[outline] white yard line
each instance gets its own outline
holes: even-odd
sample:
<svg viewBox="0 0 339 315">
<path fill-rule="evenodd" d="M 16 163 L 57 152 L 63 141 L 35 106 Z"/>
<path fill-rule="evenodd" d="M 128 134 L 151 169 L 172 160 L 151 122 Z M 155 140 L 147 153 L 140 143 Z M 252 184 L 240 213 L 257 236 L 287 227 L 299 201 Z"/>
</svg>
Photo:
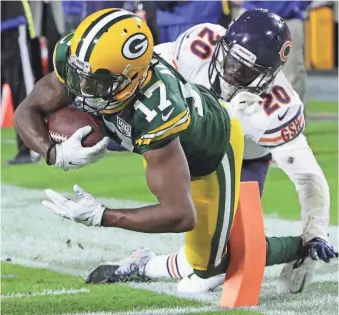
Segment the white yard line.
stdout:
<svg viewBox="0 0 339 315">
<path fill-rule="evenodd" d="M 19 188 L 14 186 L 2 185 L 1 190 L 2 195 L 1 204 L 1 231 L 2 235 L 1 250 L 1 259 L 11 258 L 11 262 L 33 267 L 46 268 L 68 274 L 86 276 L 87 272 L 103 261 L 117 261 L 129 255 L 132 250 L 142 247 L 149 247 L 157 254 L 166 254 L 176 252 L 184 242 L 184 234 L 146 234 L 114 229 L 87 227 L 58 217 L 45 210 L 41 205 L 44 195 L 43 190 L 38 190 Z M 333 301 L 338 298 L 336 293 L 333 297 L 331 292 L 316 292 L 310 288 L 303 294 L 285 298 L 276 296 L 275 281 L 280 272 L 282 266 L 273 266 L 266 269 L 260 300 L 261 306 L 259 310 L 266 314 L 279 315 L 289 315 L 304 314 L 301 312 L 312 312 L 312 315 L 323 314 L 329 315 L 337 313 L 338 308 Z M 188 298 L 200 301 L 213 303 L 217 309 L 219 304 L 220 290 L 209 294 L 190 296 L 184 296 L 176 292 L 176 282 L 155 282 L 142 284 L 131 284 L 134 288 L 146 289 L 161 293 Z M 283 220 L 273 216 L 265 217 L 265 231 L 268 236 L 300 235 L 301 227 L 301 222 Z M 338 260 L 329 264 L 320 263 L 314 280 L 320 284 L 338 285 Z M 137 206 L 142 203 L 101 198 L 103 202 L 109 206 L 120 207 Z M 331 226 L 329 230 L 331 243 L 338 248 L 338 226 Z M 139 314 L 153 314 L 148 311 Z M 315 306 L 309 309 L 306 304 Z"/>
<path fill-rule="evenodd" d="M 0 279 L 11 279 L 18 278 L 18 275 L 12 274 L 1 274 Z"/>
<path fill-rule="evenodd" d="M 14 139 L 2 139 L 1 143 L 2 142 L 4 144 L 17 144 L 17 141 Z"/>
<path fill-rule="evenodd" d="M 224 310 L 225 314 L 227 314 L 229 310 L 218 307 L 211 306 L 211 307 L 187 308 L 172 308 L 148 310 L 137 311 L 121 312 L 97 312 L 79 313 L 75 313 L 57 314 L 60 315 L 165 315 L 170 314 L 168 315 L 193 314 L 198 314 L 203 312 L 207 312 L 212 314 L 215 312 L 219 312 Z M 274 315 L 297 315 L 302 314 L 292 311 L 277 311 Z"/>
<path fill-rule="evenodd" d="M 65 295 L 75 295 L 81 293 L 88 293 L 91 291 L 87 289 L 60 289 L 56 290 L 46 289 L 42 291 L 35 291 L 28 293 L 13 293 L 1 295 L 1 299 L 8 298 L 20 298 L 24 297 L 41 296 Z"/>
<path fill-rule="evenodd" d="M 15 257 L 16 258 L 11 258 L 9 262 L 12 263 L 27 267 L 38 268 L 44 268 L 59 273 L 67 274 L 73 276 L 84 276 L 86 273 L 82 270 L 68 268 L 62 267 L 54 266 L 50 264 L 37 261 L 28 259 L 24 259 Z M 4 256 L 0 256 L 0 260 L 4 262 L 8 261 L 8 257 Z M 6 277 L 2 276 L 0 277 L 4 278 Z"/>
<path fill-rule="evenodd" d="M 204 307 L 195 307 L 173 308 L 152 309 L 136 311 L 120 312 L 99 312 L 77 313 L 73 313 L 59 314 L 62 315 L 174 315 L 187 314 L 194 313 L 211 312 L 211 313 L 222 310 L 221 308 L 214 306 L 208 306 Z"/>
</svg>

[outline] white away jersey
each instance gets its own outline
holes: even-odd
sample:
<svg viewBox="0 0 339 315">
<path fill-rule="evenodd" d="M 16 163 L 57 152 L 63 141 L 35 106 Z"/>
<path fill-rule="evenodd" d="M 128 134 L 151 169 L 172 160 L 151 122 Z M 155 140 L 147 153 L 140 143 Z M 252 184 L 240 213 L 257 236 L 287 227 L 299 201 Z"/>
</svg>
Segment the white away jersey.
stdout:
<svg viewBox="0 0 339 315">
<path fill-rule="evenodd" d="M 303 105 L 299 97 L 287 80 L 281 71 L 276 77 L 269 88 L 260 95 L 263 100 L 259 103 L 261 110 L 256 114 L 243 116 L 240 111 L 237 115 L 243 127 L 246 139 L 245 146 L 244 159 L 253 159 L 261 157 L 269 153 L 271 149 L 287 143 L 299 135 L 304 129 Z M 186 80 L 210 88 L 208 69 L 210 64 L 217 40 L 226 33 L 226 29 L 219 25 L 205 23 L 194 26 L 179 36 L 175 42 L 161 44 L 156 46 L 154 50 L 163 58 L 180 72 Z"/>
</svg>

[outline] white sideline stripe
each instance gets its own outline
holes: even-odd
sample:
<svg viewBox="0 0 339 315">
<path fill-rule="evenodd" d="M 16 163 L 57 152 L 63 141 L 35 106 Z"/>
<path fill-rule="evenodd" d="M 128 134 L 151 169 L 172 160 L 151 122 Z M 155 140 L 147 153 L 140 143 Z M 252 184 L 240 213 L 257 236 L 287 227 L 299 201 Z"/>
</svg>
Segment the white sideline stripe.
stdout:
<svg viewBox="0 0 339 315">
<path fill-rule="evenodd" d="M 17 143 L 15 139 L 2 139 L 1 143 L 2 142 L 4 144 L 16 144 Z"/>
<path fill-rule="evenodd" d="M 1 274 L 0 279 L 9 279 L 18 278 L 18 275 L 14 274 Z"/>
<path fill-rule="evenodd" d="M 73 295 L 81 293 L 88 293 L 91 291 L 87 289 L 63 289 L 55 290 L 45 289 L 45 290 L 38 292 L 40 291 L 36 291 L 29 293 L 14 293 L 14 292 L 9 294 L 1 295 L 1 298 L 19 298 L 23 297 L 40 296 L 45 296 L 62 295 L 66 294 L 67 295 Z"/>
<path fill-rule="evenodd" d="M 9 258 L 1 256 L 0 260 L 2 261 L 0 262 L 5 262 L 12 263 L 27 267 L 40 268 L 45 268 L 51 271 L 53 271 L 59 273 L 67 274 L 73 276 L 84 276 L 87 274 L 82 270 L 53 266 L 52 264 L 39 262 L 33 260 L 18 258 L 13 258 L 12 257 L 10 261 L 6 260 Z"/>
<path fill-rule="evenodd" d="M 153 309 L 149 309 L 137 311 L 119 312 L 95 312 L 77 313 L 73 313 L 59 314 L 62 315 L 160 315 L 164 314 L 165 315 L 169 315 L 174 314 L 172 315 L 183 314 L 196 313 L 221 311 L 222 309 L 220 307 L 212 306 L 208 306 L 202 307 L 204 306 L 200 307 L 196 307 L 176 308 L 171 308 Z"/>
</svg>

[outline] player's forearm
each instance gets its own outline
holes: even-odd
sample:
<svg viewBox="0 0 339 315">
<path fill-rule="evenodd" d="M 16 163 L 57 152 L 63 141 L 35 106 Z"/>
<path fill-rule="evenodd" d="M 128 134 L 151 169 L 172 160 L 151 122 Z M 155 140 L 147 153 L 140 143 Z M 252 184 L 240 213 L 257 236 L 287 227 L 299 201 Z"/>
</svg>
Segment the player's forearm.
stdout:
<svg viewBox="0 0 339 315">
<path fill-rule="evenodd" d="M 52 143 L 48 132 L 47 127 L 44 116 L 40 111 L 28 107 L 23 105 L 24 106 L 19 106 L 15 113 L 14 118 L 14 125 L 16 130 L 25 144 L 32 150 L 37 152 L 46 158 L 46 154 L 48 149 Z"/>
<path fill-rule="evenodd" d="M 152 205 L 134 209 L 106 209 L 103 215 L 102 221 L 102 225 L 106 227 L 116 227 L 139 232 L 150 233 L 179 233 L 188 231 L 193 229 L 195 224 L 195 216 L 190 214 L 186 215 L 173 215 L 173 211 L 166 210 L 159 204 L 157 205 Z"/>
<path fill-rule="evenodd" d="M 319 237 L 325 240 L 328 240 L 329 213 L 330 203 L 329 188 L 326 180 L 324 176 L 318 173 L 310 173 L 301 175 L 297 181 L 295 182 L 302 210 L 303 233 L 304 243 L 316 237 Z"/>
<path fill-rule="evenodd" d="M 316 237 L 327 240 L 328 236 L 329 214 L 330 201 L 329 188 L 326 179 L 309 146 L 304 136 L 301 135 L 283 148 L 272 151 L 274 159 L 277 161 L 278 165 L 289 177 L 294 183 L 297 191 L 302 211 L 303 233 L 304 243 Z"/>
<path fill-rule="evenodd" d="M 15 112 L 14 119 L 14 124 L 17 131 L 24 142 L 29 148 L 39 153 L 45 158 L 49 147 L 51 146 L 52 142 L 49 136 L 45 119 L 48 114 L 56 111 L 70 104 L 72 100 L 66 95 L 64 86 L 57 77 L 53 71 L 38 81 L 31 92 L 19 106 Z"/>
<path fill-rule="evenodd" d="M 318 236 L 326 241 L 328 237 L 329 214 L 330 204 L 329 188 L 325 177 L 320 167 L 312 154 L 307 156 L 309 157 L 303 161 L 309 166 L 306 168 L 301 168 L 297 171 L 289 175 L 296 187 L 302 211 L 303 235 L 304 243 Z"/>
</svg>

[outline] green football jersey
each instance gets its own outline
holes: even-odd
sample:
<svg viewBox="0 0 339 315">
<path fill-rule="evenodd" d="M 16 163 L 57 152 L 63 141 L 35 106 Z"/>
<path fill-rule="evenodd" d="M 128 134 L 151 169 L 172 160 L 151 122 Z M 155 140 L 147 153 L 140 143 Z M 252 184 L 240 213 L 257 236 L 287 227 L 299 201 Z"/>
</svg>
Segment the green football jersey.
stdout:
<svg viewBox="0 0 339 315">
<path fill-rule="evenodd" d="M 109 136 L 127 150 L 140 154 L 149 150 L 161 148 L 166 145 L 174 138 L 179 137 L 181 144 L 186 156 L 192 177 L 204 176 L 213 172 L 221 161 L 229 144 L 230 132 L 230 119 L 226 109 L 222 107 L 213 94 L 206 88 L 202 86 L 188 83 L 177 71 L 160 58 L 156 58 L 152 60 L 151 71 L 151 77 L 132 101 L 117 112 L 111 113 L 104 111 L 103 117 Z M 54 65 L 57 76 L 63 82 L 63 73 L 67 56 L 69 42 L 73 35 L 69 34 L 56 44 L 54 55 Z"/>
</svg>

